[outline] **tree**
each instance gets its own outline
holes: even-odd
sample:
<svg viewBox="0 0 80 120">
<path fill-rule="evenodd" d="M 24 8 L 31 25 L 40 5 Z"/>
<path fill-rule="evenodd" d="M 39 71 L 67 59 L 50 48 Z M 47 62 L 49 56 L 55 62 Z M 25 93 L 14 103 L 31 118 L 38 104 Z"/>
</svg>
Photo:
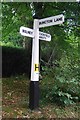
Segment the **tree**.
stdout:
<svg viewBox="0 0 80 120">
<path fill-rule="evenodd" d="M 34 2 L 32 3 L 3 3 L 2 6 L 2 11 L 3 15 L 2 18 L 3 34 L 4 32 L 3 37 L 2 39 L 3 43 L 7 43 L 8 45 L 19 46 L 25 46 L 25 42 L 27 47 L 29 50 L 31 45 L 31 41 L 26 39 L 30 39 L 31 38 L 23 37 L 19 34 L 20 25 L 21 26 L 25 26 L 32 28 L 33 20 L 34 18 L 38 18 L 38 19 L 47 17 L 54 16 L 58 14 L 64 14 L 65 16 L 65 21 L 63 25 L 54 26 L 46 28 L 41 28 L 41 31 L 46 32 L 51 34 L 52 38 L 51 42 L 46 44 L 44 43 L 46 42 L 41 42 L 41 51 L 45 54 L 47 55 L 47 59 L 46 59 L 48 62 L 53 59 L 55 62 L 55 59 L 60 59 L 63 51 L 67 51 L 68 53 L 68 48 L 69 50 L 70 46 L 73 46 L 77 44 L 79 39 L 79 32 L 80 14 L 79 16 L 80 8 L 80 4 L 78 3 L 61 3 L 55 2 L 51 3 L 43 2 Z M 77 39 L 74 40 L 74 44 L 72 40 L 73 39 L 72 35 L 73 36 Z M 54 50 L 55 48 L 55 52 Z M 46 54 L 47 53 L 49 54 Z"/>
<path fill-rule="evenodd" d="M 31 3 L 3 3 L 2 6 L 2 11 L 3 15 L 2 17 L 3 35 L 2 41 L 8 44 L 11 44 L 15 46 L 22 46 L 23 42 L 23 41 L 27 41 L 26 44 L 28 48 L 29 48 L 31 41 L 26 39 L 28 39 L 29 38 L 22 37 L 19 33 L 20 26 L 27 26 L 32 28 L 33 20 L 34 18 L 38 18 L 38 19 L 46 17 L 54 16 L 58 14 L 64 14 L 65 16 L 65 21 L 63 25 L 54 26 L 46 28 L 42 28 L 41 30 L 51 34 L 52 38 L 51 42 L 46 44 L 43 41 L 41 44 L 41 50 L 46 54 L 48 51 L 47 57 L 49 57 L 45 60 L 51 60 L 48 58 L 52 58 L 50 56 L 50 54 L 55 61 L 56 57 L 58 60 L 61 56 L 62 52 L 67 50 L 69 49 L 71 45 L 74 49 L 74 45 L 76 48 L 78 43 L 79 38 L 79 34 L 80 28 L 79 30 L 80 16 L 80 4 L 78 3 L 61 3 L 55 2 L 51 3 L 43 2 L 35 2 Z M 54 50 L 53 47 L 56 48 L 54 54 L 53 53 Z M 74 43 L 73 41 L 74 38 Z M 61 50 L 61 55 L 60 53 Z"/>
</svg>

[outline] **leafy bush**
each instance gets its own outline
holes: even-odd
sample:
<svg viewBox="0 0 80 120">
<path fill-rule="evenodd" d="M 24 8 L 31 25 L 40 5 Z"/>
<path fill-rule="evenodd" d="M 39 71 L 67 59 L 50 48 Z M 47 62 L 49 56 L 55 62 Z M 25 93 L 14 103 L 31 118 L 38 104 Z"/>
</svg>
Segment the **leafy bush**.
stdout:
<svg viewBox="0 0 80 120">
<path fill-rule="evenodd" d="M 48 84 L 46 88 L 44 88 L 46 92 L 47 93 L 43 96 L 49 100 L 49 101 L 58 103 L 59 104 L 67 105 L 79 102 L 80 100 L 80 81 L 78 72 L 79 68 L 78 64 L 75 64 L 77 63 L 73 61 L 73 62 L 66 58 L 63 59 L 63 58 L 59 61 L 55 61 L 58 62 L 59 66 L 57 67 L 52 68 L 52 67 L 50 68 L 46 66 L 43 66 L 44 70 L 44 75 L 46 75 L 47 73 L 48 78 L 46 79 L 52 79 L 52 81 L 49 80 L 47 84 Z"/>
<path fill-rule="evenodd" d="M 49 95 L 49 98 L 51 98 L 51 101 L 55 101 L 59 103 L 60 104 L 68 104 L 66 105 L 71 104 L 72 104 L 79 101 L 80 97 L 79 99 L 80 91 L 79 93 L 80 89 L 78 86 L 78 82 L 75 82 L 75 80 L 69 81 L 63 77 L 59 77 L 57 76 L 55 81 L 54 82 L 54 86 L 51 91 Z"/>
</svg>

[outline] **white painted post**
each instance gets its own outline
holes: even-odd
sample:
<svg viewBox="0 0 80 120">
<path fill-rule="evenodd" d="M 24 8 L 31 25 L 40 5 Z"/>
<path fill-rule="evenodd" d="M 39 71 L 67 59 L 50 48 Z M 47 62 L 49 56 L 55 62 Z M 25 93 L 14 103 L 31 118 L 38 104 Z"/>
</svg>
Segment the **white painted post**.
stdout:
<svg viewBox="0 0 80 120">
<path fill-rule="evenodd" d="M 32 46 L 32 59 L 31 72 L 31 81 L 39 81 L 39 21 L 36 19 L 34 19 L 34 36 Z"/>
<path fill-rule="evenodd" d="M 32 46 L 32 57 L 31 72 L 31 77 L 30 86 L 29 101 L 29 105 L 30 109 L 38 109 L 39 105 L 39 21 L 36 19 L 34 19 L 34 36 Z"/>
</svg>

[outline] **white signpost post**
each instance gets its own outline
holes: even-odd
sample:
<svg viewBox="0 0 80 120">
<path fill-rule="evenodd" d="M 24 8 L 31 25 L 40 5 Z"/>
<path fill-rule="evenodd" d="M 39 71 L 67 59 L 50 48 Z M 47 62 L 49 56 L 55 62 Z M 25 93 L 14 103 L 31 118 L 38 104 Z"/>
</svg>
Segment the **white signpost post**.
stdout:
<svg viewBox="0 0 80 120">
<path fill-rule="evenodd" d="M 46 27 L 54 25 L 62 24 L 64 21 L 64 17 L 61 13 L 61 15 L 59 15 L 51 17 L 38 20 L 39 19 L 34 19 L 34 23 L 33 30 L 29 28 L 23 27 L 24 26 L 20 27 L 20 31 L 21 35 L 26 36 L 33 38 L 32 49 L 32 56 L 31 71 L 31 79 L 30 86 L 29 101 L 29 105 L 30 109 L 35 109 L 39 107 L 39 39 L 41 40 L 50 41 L 51 39 L 51 35 L 46 33 L 40 32 L 39 33 L 39 28 Z"/>
</svg>

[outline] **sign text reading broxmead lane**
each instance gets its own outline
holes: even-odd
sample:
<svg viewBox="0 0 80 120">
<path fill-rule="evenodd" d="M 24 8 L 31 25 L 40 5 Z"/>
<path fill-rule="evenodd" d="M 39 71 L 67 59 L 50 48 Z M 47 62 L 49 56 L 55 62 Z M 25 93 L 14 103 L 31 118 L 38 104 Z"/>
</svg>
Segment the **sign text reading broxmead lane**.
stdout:
<svg viewBox="0 0 80 120">
<path fill-rule="evenodd" d="M 62 24 L 64 21 L 64 16 L 62 14 L 60 15 L 55 16 L 42 19 L 39 20 L 39 28 L 44 27 L 52 26 L 53 25 Z"/>
</svg>

